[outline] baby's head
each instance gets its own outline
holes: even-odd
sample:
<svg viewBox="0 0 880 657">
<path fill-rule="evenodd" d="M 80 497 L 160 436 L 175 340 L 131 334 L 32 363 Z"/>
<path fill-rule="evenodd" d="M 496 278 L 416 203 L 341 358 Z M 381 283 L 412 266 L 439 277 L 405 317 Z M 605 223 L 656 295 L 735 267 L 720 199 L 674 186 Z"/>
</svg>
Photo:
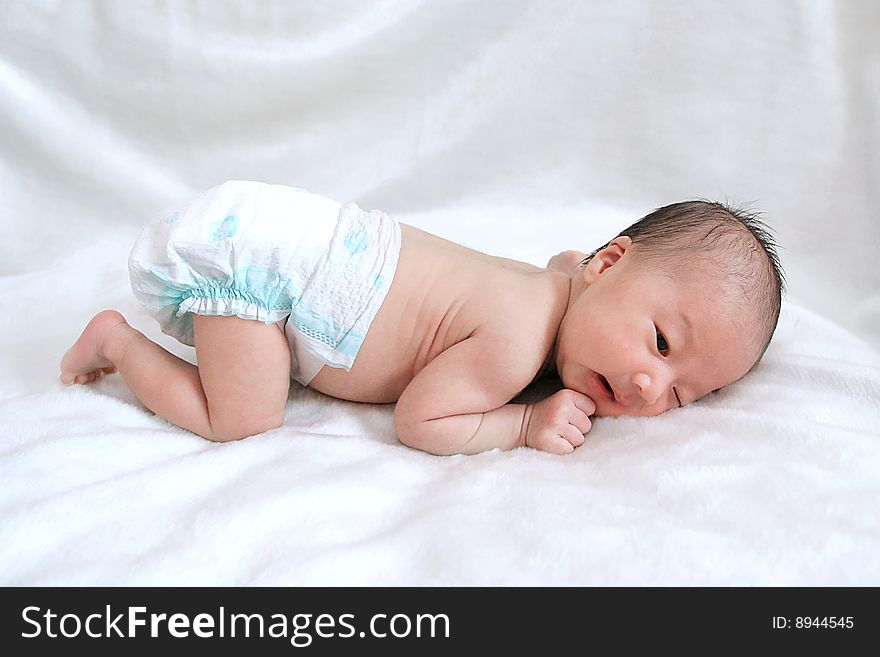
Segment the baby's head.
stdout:
<svg viewBox="0 0 880 657">
<path fill-rule="evenodd" d="M 779 318 L 784 279 L 773 238 L 754 213 L 703 200 L 678 203 L 655 210 L 586 258 L 573 276 L 569 306 L 560 327 L 556 347 L 556 366 L 564 386 L 589 395 L 596 403 L 597 415 L 654 415 L 698 399 L 741 378 L 755 366 L 767 348 Z"/>
</svg>

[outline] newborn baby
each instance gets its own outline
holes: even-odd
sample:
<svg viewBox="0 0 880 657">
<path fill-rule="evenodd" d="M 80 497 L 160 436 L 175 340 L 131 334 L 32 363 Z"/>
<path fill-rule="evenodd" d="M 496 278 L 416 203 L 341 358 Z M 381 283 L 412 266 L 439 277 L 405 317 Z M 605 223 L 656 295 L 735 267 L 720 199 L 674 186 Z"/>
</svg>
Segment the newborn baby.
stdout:
<svg viewBox="0 0 880 657">
<path fill-rule="evenodd" d="M 557 454 L 569 453 L 583 443 L 593 415 L 654 415 L 692 402 L 745 376 L 761 358 L 776 328 L 784 283 L 774 242 L 754 215 L 702 200 L 678 203 L 656 210 L 589 255 L 569 250 L 551 258 L 547 269 L 469 249 L 354 204 L 343 205 L 297 188 L 231 180 L 146 225 L 128 260 L 133 291 L 169 335 L 195 347 L 198 367 L 176 357 L 127 324 L 122 314 L 109 309 L 95 315 L 61 361 L 61 383 L 88 383 L 117 370 L 144 405 L 170 422 L 210 440 L 228 442 L 282 426 L 291 378 L 320 392 L 350 401 L 395 404 L 394 425 L 401 443 L 435 454 L 473 453 L 526 446 Z M 565 388 L 535 404 L 508 404 L 536 379 L 557 374 Z"/>
</svg>

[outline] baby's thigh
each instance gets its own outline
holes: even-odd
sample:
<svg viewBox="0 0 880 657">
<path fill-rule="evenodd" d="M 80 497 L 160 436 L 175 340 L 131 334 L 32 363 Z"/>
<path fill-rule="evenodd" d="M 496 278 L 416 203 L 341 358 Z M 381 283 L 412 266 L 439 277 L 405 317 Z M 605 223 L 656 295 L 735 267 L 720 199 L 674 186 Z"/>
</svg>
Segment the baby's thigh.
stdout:
<svg viewBox="0 0 880 657">
<path fill-rule="evenodd" d="M 288 341 L 279 325 L 244 319 L 234 316 L 209 316 L 193 315 L 194 338 L 199 374 L 208 404 L 208 412 L 212 429 L 223 438 L 232 439 L 262 432 L 282 425 L 290 382 L 290 353 Z"/>
</svg>

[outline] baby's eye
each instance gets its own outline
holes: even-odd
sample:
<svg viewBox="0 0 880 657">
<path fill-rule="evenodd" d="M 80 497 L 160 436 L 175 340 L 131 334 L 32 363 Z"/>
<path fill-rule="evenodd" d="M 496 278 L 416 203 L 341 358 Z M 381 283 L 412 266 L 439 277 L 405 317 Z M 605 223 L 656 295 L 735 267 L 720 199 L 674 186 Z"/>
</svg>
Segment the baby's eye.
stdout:
<svg viewBox="0 0 880 657">
<path fill-rule="evenodd" d="M 665 338 L 661 332 L 655 327 L 655 329 L 657 340 L 657 347 L 659 351 L 662 355 L 666 355 L 669 350 L 669 346 Z"/>
</svg>

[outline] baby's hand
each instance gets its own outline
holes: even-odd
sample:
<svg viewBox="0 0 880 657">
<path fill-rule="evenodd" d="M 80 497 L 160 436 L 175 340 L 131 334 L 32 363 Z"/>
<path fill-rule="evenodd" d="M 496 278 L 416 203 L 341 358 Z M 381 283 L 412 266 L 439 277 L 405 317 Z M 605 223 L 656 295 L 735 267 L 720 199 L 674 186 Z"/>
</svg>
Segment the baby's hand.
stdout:
<svg viewBox="0 0 880 657">
<path fill-rule="evenodd" d="M 527 423 L 525 445 L 554 454 L 567 454 L 572 452 L 585 441 L 585 434 L 591 429 L 591 422 L 588 416 L 596 411 L 595 403 L 589 397 L 569 389 L 563 389 L 540 402 L 529 405 L 530 414 Z"/>
<path fill-rule="evenodd" d="M 570 276 L 575 272 L 577 265 L 587 257 L 587 254 L 579 251 L 569 250 L 560 253 L 554 256 L 550 259 L 546 268 L 548 270 L 563 273 Z"/>
</svg>

